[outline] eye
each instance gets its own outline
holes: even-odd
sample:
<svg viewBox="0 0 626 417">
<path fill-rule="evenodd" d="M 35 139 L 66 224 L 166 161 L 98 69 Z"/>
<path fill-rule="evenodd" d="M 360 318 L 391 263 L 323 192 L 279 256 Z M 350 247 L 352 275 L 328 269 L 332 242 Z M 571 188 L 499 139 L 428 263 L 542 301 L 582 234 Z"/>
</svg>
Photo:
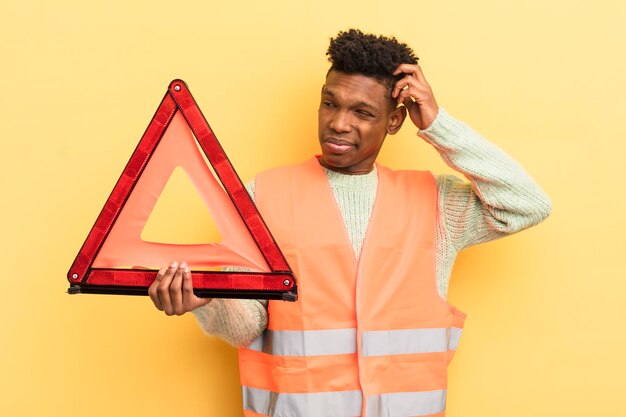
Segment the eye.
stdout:
<svg viewBox="0 0 626 417">
<path fill-rule="evenodd" d="M 357 114 L 361 117 L 366 118 L 372 118 L 373 116 L 374 115 L 369 112 L 364 110 L 357 110 Z"/>
<path fill-rule="evenodd" d="M 332 102 L 327 100 L 324 100 L 322 103 L 323 107 L 328 108 L 334 108 L 335 106 L 336 105 Z"/>
</svg>

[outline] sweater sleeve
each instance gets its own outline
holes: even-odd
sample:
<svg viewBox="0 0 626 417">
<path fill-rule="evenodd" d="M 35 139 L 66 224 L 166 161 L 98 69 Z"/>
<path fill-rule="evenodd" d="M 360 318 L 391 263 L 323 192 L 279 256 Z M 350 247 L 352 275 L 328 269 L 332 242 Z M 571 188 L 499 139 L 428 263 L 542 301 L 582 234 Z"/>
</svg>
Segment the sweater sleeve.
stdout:
<svg viewBox="0 0 626 417">
<path fill-rule="evenodd" d="M 246 347 L 265 330 L 268 321 L 267 306 L 267 300 L 239 299 L 222 299 L 214 298 L 207 305 L 197 308 L 192 311 L 203 331 L 208 334 L 219 337 L 235 347 Z M 248 192 L 254 201 L 254 181 L 247 185 Z M 224 268 L 229 271 L 243 271 L 243 268 Z"/>
<path fill-rule="evenodd" d="M 438 150 L 443 160 L 451 167 L 465 176 L 469 184 L 452 175 L 442 175 L 437 177 L 441 220 L 444 231 L 443 236 L 452 251 L 457 252 L 469 246 L 503 237 L 537 224 L 547 218 L 551 211 L 551 203 L 546 194 L 521 166 L 496 146 L 485 139 L 465 124 L 452 118 L 444 109 L 440 108 L 436 120 L 427 128 L 417 133 Z"/>
<path fill-rule="evenodd" d="M 235 347 L 243 347 L 247 346 L 258 336 L 262 333 L 267 325 L 267 300 L 223 299 L 214 298 L 207 305 L 199 307 L 192 311 L 202 329 L 206 333 L 220 338 Z"/>
</svg>

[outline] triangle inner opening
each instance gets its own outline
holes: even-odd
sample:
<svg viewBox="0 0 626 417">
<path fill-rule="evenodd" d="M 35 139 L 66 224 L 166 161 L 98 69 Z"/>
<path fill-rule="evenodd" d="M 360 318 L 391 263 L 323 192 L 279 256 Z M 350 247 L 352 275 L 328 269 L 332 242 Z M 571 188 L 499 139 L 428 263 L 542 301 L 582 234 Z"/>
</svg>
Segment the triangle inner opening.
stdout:
<svg viewBox="0 0 626 417">
<path fill-rule="evenodd" d="M 209 211 L 191 180 L 183 168 L 179 166 L 174 169 L 149 216 L 142 230 L 140 238 L 146 242 L 180 244 L 204 244 L 221 242 L 222 238 L 216 225 Z"/>
</svg>

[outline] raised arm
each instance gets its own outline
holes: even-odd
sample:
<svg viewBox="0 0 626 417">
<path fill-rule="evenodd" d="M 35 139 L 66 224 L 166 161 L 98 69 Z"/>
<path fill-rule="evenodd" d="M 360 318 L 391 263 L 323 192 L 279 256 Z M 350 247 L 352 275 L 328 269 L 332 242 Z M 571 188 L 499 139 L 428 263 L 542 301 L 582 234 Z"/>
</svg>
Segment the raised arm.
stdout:
<svg viewBox="0 0 626 417">
<path fill-rule="evenodd" d="M 451 175 L 438 176 L 439 201 L 442 218 L 450 244 L 458 251 L 469 246 L 495 239 L 514 233 L 534 225 L 547 218 L 551 211 L 551 204 L 546 194 L 518 163 L 497 147 L 463 123 L 450 117 L 444 109 L 439 108 L 438 115 L 431 125 L 419 132 L 420 136 L 436 148 L 445 162 L 468 179 L 469 183 Z"/>
<path fill-rule="evenodd" d="M 404 104 L 412 121 L 420 130 L 419 135 L 435 147 L 447 164 L 464 175 L 470 182 L 464 182 L 453 176 L 441 176 L 437 178 L 440 197 L 440 207 L 444 227 L 443 236 L 456 252 L 465 247 L 511 234 L 540 222 L 550 214 L 551 204 L 545 193 L 525 171 L 516 162 L 497 147 L 483 138 L 466 125 L 450 117 L 444 109 L 440 109 L 419 65 L 401 64 L 395 74 L 406 74 L 395 86 L 392 95 L 400 104 Z"/>
</svg>

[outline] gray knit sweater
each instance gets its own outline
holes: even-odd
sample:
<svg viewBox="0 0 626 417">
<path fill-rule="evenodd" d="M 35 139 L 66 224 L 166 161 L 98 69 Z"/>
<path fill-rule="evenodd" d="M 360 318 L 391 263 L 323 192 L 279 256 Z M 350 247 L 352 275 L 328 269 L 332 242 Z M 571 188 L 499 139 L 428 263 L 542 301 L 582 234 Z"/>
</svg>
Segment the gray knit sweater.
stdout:
<svg viewBox="0 0 626 417">
<path fill-rule="evenodd" d="M 441 175 L 436 177 L 439 196 L 440 220 L 437 228 L 436 245 L 436 277 L 438 291 L 443 298 L 447 298 L 447 289 L 453 263 L 459 251 L 469 246 L 503 237 L 534 225 L 545 219 L 551 213 L 551 204 L 545 193 L 519 165 L 501 150 L 461 122 L 450 117 L 444 109 L 440 108 L 436 120 L 427 128 L 417 134 L 435 147 L 445 162 L 468 179 L 469 184 L 452 175 Z M 193 312 L 205 332 L 219 337 L 236 347 L 248 346 L 267 326 L 267 302 L 258 300 L 214 299 L 205 306 L 197 308 Z M 351 242 L 358 259 L 373 206 L 379 179 L 376 170 L 364 175 L 347 175 L 324 169 L 344 221 Z M 247 187 L 254 198 L 254 182 Z"/>
</svg>

